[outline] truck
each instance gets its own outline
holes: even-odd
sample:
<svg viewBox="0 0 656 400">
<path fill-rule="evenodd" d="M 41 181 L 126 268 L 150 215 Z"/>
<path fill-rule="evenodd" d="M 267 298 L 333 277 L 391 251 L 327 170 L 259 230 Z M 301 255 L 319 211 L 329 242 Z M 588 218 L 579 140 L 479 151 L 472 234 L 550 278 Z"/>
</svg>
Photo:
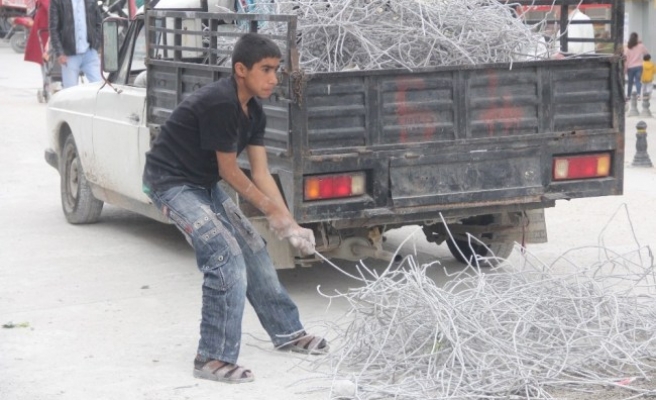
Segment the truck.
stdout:
<svg viewBox="0 0 656 400">
<path fill-rule="evenodd" d="M 316 233 L 317 251 L 327 258 L 393 260 L 399 256 L 383 248 L 386 231 L 406 226 L 419 225 L 430 243 L 445 244 L 456 259 L 467 264 L 474 256 L 500 260 L 508 256 L 515 245 L 547 241 L 544 210 L 560 200 L 623 194 L 625 104 L 623 63 L 619 49 L 623 40 L 623 0 L 520 0 L 513 2 L 525 7 L 552 5 L 562 11 L 552 24 L 567 27 L 567 9 L 581 4 L 602 4 L 608 8 L 607 19 L 592 21 L 607 32 L 604 39 L 568 38 L 564 28 L 559 41 L 565 55 L 569 42 L 599 40 L 612 44 L 613 53 L 479 65 L 439 66 L 418 69 L 356 70 L 333 72 L 306 72 L 300 67 L 296 15 L 232 13 L 218 12 L 205 2 L 163 0 L 148 5 L 133 16 L 124 32 L 120 21 L 110 18 L 103 23 L 103 66 L 107 81 L 74 87 L 57 93 L 49 102 L 47 111 L 49 146 L 45 152 L 46 161 L 60 172 L 62 209 L 69 223 L 84 224 L 97 222 L 105 202 L 169 223 L 142 191 L 142 174 L 146 152 L 174 107 L 196 89 L 232 72 L 226 63 L 231 45 L 244 31 L 263 32 L 267 23 L 283 27 L 284 34 L 271 34 L 284 54 L 276 93 L 263 102 L 268 121 L 265 144 L 272 173 L 296 222 Z M 237 205 L 264 237 L 277 269 L 318 262 L 318 256 L 301 257 L 295 250 L 269 233 L 265 218 L 233 192 Z M 240 157 L 240 166 L 248 173 L 248 162 Z"/>
</svg>

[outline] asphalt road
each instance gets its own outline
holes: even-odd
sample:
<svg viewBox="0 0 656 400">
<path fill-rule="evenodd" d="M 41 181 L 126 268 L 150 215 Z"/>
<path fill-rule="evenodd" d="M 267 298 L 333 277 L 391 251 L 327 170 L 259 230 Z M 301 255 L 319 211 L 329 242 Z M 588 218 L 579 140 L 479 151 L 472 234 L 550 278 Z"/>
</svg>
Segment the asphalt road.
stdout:
<svg viewBox="0 0 656 400">
<path fill-rule="evenodd" d="M 307 380 L 314 375 L 296 357 L 271 351 L 268 343 L 258 340 L 266 337 L 250 307 L 244 317 L 244 341 L 240 362 L 253 370 L 257 380 L 251 384 L 232 386 L 196 380 L 190 374 L 198 337 L 201 277 L 195 267 L 193 252 L 174 228 L 107 205 L 98 224 L 87 226 L 67 225 L 60 207 L 58 173 L 44 162 L 43 152 L 46 145 L 45 105 L 37 103 L 36 93 L 42 81 L 38 65 L 26 63 L 4 43 L 0 41 L 0 223 L 0 324 L 14 324 L 14 328 L 0 328 L 0 400 L 177 399 L 326 399 L 326 392 L 308 392 Z M 617 208 L 626 204 L 636 235 L 642 244 L 656 243 L 656 169 L 631 167 L 635 149 L 635 128 L 639 118 L 627 120 L 625 194 L 621 196 L 558 202 L 555 208 L 546 210 L 549 243 L 529 248 L 540 259 L 551 260 L 569 248 L 596 243 L 597 236 Z M 326 311 L 329 302 L 316 292 L 319 285 L 325 292 L 347 288 L 355 283 L 325 264 L 309 268 L 280 271 L 280 277 L 299 306 L 305 325 L 315 328 L 345 311 L 345 304 L 335 303 Z M 417 235 L 404 246 L 403 253 L 416 251 L 420 262 L 440 260 L 447 269 L 459 268 L 444 246 L 437 248 Z M 633 245 L 627 220 L 613 225 L 609 238 L 618 246 Z M 411 228 L 390 233 L 387 246 L 392 250 L 412 232 Z M 650 148 L 655 157 L 656 120 L 647 118 Z M 445 281 L 440 268 L 432 272 L 436 281 Z"/>
</svg>

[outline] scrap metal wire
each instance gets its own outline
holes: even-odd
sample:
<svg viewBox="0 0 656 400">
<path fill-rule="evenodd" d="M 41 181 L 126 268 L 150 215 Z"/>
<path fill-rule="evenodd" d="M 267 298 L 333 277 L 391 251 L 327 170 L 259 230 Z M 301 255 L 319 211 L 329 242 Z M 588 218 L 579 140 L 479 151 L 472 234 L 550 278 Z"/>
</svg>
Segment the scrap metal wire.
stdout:
<svg viewBox="0 0 656 400">
<path fill-rule="evenodd" d="M 653 389 L 643 389 L 632 384 L 636 379 L 647 379 L 656 369 L 656 272 L 650 248 L 637 244 L 629 249 L 614 250 L 606 245 L 603 233 L 598 245 L 570 250 L 548 265 L 529 253 L 524 253 L 516 263 L 508 261 L 498 269 L 480 269 L 488 260 L 480 257 L 464 270 L 450 277 L 442 288 L 427 276 L 427 271 L 435 265 L 418 265 L 410 255 L 398 266 L 390 265 L 381 273 L 360 262 L 357 275 L 349 274 L 363 285 L 335 295 L 325 295 L 332 301 L 340 299 L 348 301 L 349 309 L 342 322 L 334 325 L 338 340 L 332 342 L 333 352 L 317 363 L 331 371 L 326 375 L 331 383 L 331 398 L 384 399 L 553 399 L 553 393 L 561 389 L 593 392 L 615 387 L 629 390 L 630 397 L 656 393 Z M 577 264 L 577 252 L 592 250 L 599 252 L 598 260 L 587 267 Z"/>
<path fill-rule="evenodd" d="M 515 13 L 513 3 L 503 3 L 493 0 L 277 0 L 272 3 L 262 0 L 245 12 L 263 11 L 284 14 L 296 14 L 298 18 L 298 46 L 300 53 L 300 66 L 307 72 L 331 72 L 351 70 L 405 69 L 412 70 L 429 67 L 492 63 L 510 63 L 514 61 L 549 57 L 549 48 L 540 29 L 546 24 L 527 25 Z M 265 30 L 274 31 L 279 28 L 273 24 L 265 26 Z"/>
</svg>

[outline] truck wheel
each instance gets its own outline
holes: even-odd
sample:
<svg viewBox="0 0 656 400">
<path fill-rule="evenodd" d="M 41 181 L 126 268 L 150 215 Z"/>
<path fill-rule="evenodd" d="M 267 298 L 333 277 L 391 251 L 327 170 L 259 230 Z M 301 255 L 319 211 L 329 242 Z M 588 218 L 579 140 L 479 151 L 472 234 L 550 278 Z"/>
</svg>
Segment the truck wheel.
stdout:
<svg viewBox="0 0 656 400">
<path fill-rule="evenodd" d="M 103 202 L 95 198 L 85 177 L 79 157 L 73 136 L 69 135 L 66 140 L 63 149 L 60 160 L 61 194 L 62 208 L 67 221 L 72 224 L 87 224 L 97 222 L 103 207 Z"/>
<path fill-rule="evenodd" d="M 17 31 L 10 37 L 10 44 L 13 50 L 17 53 L 24 53 L 27 41 L 27 35 L 26 30 L 22 29 Z"/>
<path fill-rule="evenodd" d="M 449 238 L 447 245 L 451 253 L 458 262 L 465 264 L 469 264 L 468 260 L 472 260 L 473 255 L 472 248 L 473 248 L 477 256 L 485 257 L 492 256 L 492 252 L 497 258 L 506 259 L 511 254 L 514 247 L 514 243 L 497 243 L 488 245 L 487 248 L 477 243 L 472 242 L 470 248 L 470 243 L 467 241 L 456 240 L 456 244 Z M 499 261 L 491 263 L 495 265 L 501 262 Z M 485 266 L 482 263 L 481 266 Z"/>
<path fill-rule="evenodd" d="M 508 242 L 487 244 L 487 247 L 473 240 L 470 242 L 469 240 L 455 239 L 453 240 L 449 238 L 446 241 L 449 250 L 456 260 L 464 264 L 469 264 L 469 260 L 473 260 L 474 256 L 489 257 L 495 256 L 501 259 L 505 259 L 513 252 L 515 239 Z M 488 225 L 500 221 L 500 215 L 484 215 L 470 218 L 462 221 L 463 225 Z M 494 233 L 487 233 L 482 235 L 478 239 L 484 242 L 494 237 Z M 492 262 L 490 266 L 499 264 L 499 262 Z M 486 264 L 480 264 L 483 266 Z"/>
</svg>

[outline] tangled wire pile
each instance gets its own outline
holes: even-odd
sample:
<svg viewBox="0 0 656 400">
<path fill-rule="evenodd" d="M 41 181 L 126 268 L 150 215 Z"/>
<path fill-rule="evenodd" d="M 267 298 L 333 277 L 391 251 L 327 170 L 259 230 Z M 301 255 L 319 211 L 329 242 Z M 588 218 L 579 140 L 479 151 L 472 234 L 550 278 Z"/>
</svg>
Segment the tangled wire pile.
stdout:
<svg viewBox="0 0 656 400">
<path fill-rule="evenodd" d="M 298 18 L 299 47 L 301 67 L 307 72 L 331 72 L 347 70 L 406 69 L 410 70 L 427 67 L 509 62 L 546 55 L 547 46 L 539 33 L 533 31 L 516 16 L 510 5 L 490 0 L 278 0 L 272 4 L 255 3 L 249 12 L 268 12 L 284 14 L 296 14 Z M 265 28 L 275 33 L 276 25 L 269 25 Z"/>
<path fill-rule="evenodd" d="M 559 389 L 592 391 L 615 387 L 631 390 L 632 395 L 656 392 L 632 386 L 633 378 L 645 378 L 656 370 L 656 309 L 654 299 L 656 292 L 656 273 L 650 248 L 641 246 L 621 255 L 602 246 L 597 249 L 605 256 L 588 268 L 576 266 L 571 252 L 561 257 L 559 262 L 547 266 L 525 255 L 521 265 L 504 265 L 504 271 L 489 270 L 484 272 L 473 266 L 453 276 L 442 289 L 426 276 L 427 265 L 418 266 L 409 256 L 401 266 L 377 273 L 361 263 L 359 269 L 362 287 L 330 298 L 343 298 L 351 305 L 346 323 L 335 327 L 343 345 L 321 362 L 330 364 L 332 388 L 331 398 L 381 399 L 551 399 L 553 390 Z"/>
</svg>

